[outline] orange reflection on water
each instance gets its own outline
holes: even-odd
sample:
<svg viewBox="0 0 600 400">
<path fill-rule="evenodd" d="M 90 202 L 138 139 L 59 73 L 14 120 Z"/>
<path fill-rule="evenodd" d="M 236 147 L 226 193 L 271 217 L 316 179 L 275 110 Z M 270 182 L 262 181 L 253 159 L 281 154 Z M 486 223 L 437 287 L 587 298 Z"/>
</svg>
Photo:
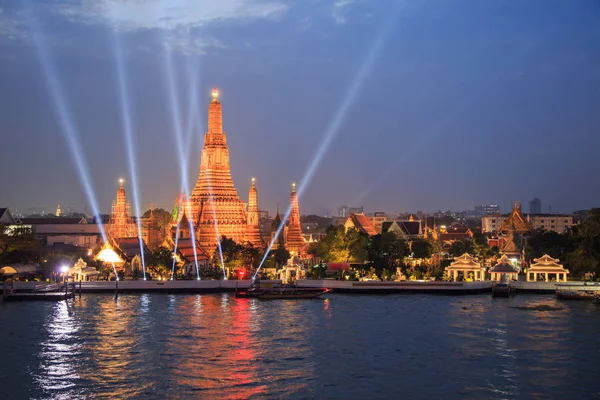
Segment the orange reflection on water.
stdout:
<svg viewBox="0 0 600 400">
<path fill-rule="evenodd" d="M 254 312 L 249 299 L 232 299 L 227 296 L 208 296 L 185 297 L 177 309 L 182 315 L 177 320 L 180 325 L 175 327 L 175 335 L 171 344 L 174 351 L 182 356 L 180 361 L 174 366 L 173 377 L 175 386 L 179 387 L 182 393 L 197 392 L 200 397 L 241 398 L 264 395 L 266 389 L 265 385 L 255 385 L 259 378 L 256 372 L 256 362 L 255 345 L 252 340 L 252 328 Z"/>
</svg>

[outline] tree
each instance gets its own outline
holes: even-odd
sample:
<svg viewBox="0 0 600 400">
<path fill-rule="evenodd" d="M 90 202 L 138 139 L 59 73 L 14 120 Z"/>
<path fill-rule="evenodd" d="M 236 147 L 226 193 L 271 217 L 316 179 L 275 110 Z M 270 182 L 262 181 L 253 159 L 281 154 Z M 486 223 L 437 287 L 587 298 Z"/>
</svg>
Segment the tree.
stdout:
<svg viewBox="0 0 600 400">
<path fill-rule="evenodd" d="M 146 262 L 146 267 L 152 272 L 157 275 L 162 279 L 171 275 L 173 266 L 173 254 L 171 250 L 165 247 L 160 247 L 150 253 Z"/>
<path fill-rule="evenodd" d="M 346 230 L 344 226 L 329 226 L 326 231 L 326 236 L 320 241 L 311 245 L 308 250 L 309 253 L 318 258 L 331 262 L 363 262 L 368 256 L 367 250 L 368 242 L 368 237 L 360 233 L 355 229 L 350 229 Z"/>
<path fill-rule="evenodd" d="M 286 264 L 286 263 L 290 257 L 290 253 L 280 242 L 274 252 L 275 269 L 281 267 Z"/>
<path fill-rule="evenodd" d="M 600 276 L 600 208 L 590 209 L 589 218 L 573 229 L 572 235 L 572 249 L 567 256 L 568 266 L 574 275 L 582 275 L 589 272 L 595 272 L 596 276 Z"/>
<path fill-rule="evenodd" d="M 426 259 L 431 257 L 432 253 L 433 246 L 426 240 L 422 239 L 416 239 L 411 242 L 410 247 L 414 258 L 419 259 Z"/>
<path fill-rule="evenodd" d="M 450 248 L 449 252 L 452 256 L 456 257 L 466 253 L 470 254 L 474 252 L 474 246 L 472 241 L 467 239 L 468 240 L 458 240 L 453 242 Z"/>
<path fill-rule="evenodd" d="M 150 218 L 151 213 L 159 230 L 160 234 L 163 239 L 170 235 L 171 224 L 173 220 L 172 215 L 167 211 L 161 208 L 156 208 L 154 209 L 150 209 L 145 212 L 142 217 L 146 219 Z"/>
<path fill-rule="evenodd" d="M 0 224 L 0 262 L 37 262 L 39 259 L 41 243 L 35 238 L 30 228 L 26 227 L 8 228 L 5 224 Z"/>
<path fill-rule="evenodd" d="M 536 231 L 527 239 L 526 250 L 527 259 L 530 263 L 534 258 L 538 258 L 546 254 L 547 254 L 554 258 L 565 259 L 565 257 L 573 245 L 573 238 L 569 235 L 563 235 L 553 231 Z"/>
<path fill-rule="evenodd" d="M 371 237 L 368 248 L 368 258 L 373 267 L 380 272 L 386 269 L 390 271 L 394 271 L 396 267 L 400 265 L 401 260 L 408 255 L 408 245 L 399 235 L 393 232 L 387 232 Z"/>
</svg>

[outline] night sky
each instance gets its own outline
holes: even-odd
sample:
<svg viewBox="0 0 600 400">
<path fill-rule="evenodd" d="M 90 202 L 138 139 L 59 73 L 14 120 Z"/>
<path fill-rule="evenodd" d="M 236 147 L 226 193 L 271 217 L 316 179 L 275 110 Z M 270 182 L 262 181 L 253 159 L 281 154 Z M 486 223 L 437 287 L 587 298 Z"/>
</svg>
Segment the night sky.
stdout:
<svg viewBox="0 0 600 400">
<path fill-rule="evenodd" d="M 142 209 L 152 204 L 170 209 L 181 186 L 181 173 L 168 80 L 168 59 L 172 61 L 184 143 L 188 150 L 188 184 L 192 188 L 199 171 L 199 160 L 212 86 L 220 89 L 234 181 L 241 199 L 247 200 L 251 177 L 256 176 L 260 207 L 274 213 L 277 203 L 286 208 L 292 181 L 301 187 L 301 213 L 330 213 L 343 204 L 365 206 L 365 211 L 468 210 L 476 204 L 499 204 L 506 213 L 515 199 L 526 203 L 536 196 L 543 200 L 543 212 L 568 212 L 600 205 L 600 185 L 597 178 L 600 137 L 600 3 L 596 0 L 459 1 L 323 0 L 162 0 L 7 1 L 0 1 L 0 167 L 2 179 L 0 205 L 23 211 L 36 205 L 52 212 L 58 204 L 92 212 L 50 88 L 61 89 L 74 128 L 70 133 L 80 141 L 80 160 L 87 165 L 100 212 L 109 212 L 121 176 L 125 179 L 129 200 L 132 196 L 116 61 L 118 53 L 122 56 Z M 57 81 L 47 84 L 53 70 Z M 312 164 L 314 174 L 306 174 Z"/>
</svg>

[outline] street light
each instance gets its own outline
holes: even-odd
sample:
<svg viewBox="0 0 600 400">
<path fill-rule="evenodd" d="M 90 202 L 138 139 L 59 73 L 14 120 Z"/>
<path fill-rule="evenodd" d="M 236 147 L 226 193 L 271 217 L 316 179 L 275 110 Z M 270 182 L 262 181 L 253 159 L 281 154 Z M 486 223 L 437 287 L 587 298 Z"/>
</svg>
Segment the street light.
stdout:
<svg viewBox="0 0 600 400">
<path fill-rule="evenodd" d="M 65 287 L 65 295 L 67 292 L 66 275 L 69 269 L 70 268 L 66 265 L 62 265 L 59 269 L 60 271 L 63 275 L 63 283 Z"/>
</svg>

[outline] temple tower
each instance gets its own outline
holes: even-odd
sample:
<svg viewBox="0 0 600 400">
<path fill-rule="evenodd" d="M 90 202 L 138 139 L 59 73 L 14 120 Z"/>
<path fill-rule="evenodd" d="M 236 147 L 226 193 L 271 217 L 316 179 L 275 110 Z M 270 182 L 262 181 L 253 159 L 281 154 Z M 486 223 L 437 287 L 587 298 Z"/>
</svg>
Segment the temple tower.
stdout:
<svg viewBox="0 0 600 400">
<path fill-rule="evenodd" d="M 120 178 L 119 183 L 119 187 L 117 191 L 116 198 L 112 205 L 112 211 L 109 225 L 110 225 L 109 233 L 112 239 L 133 237 L 137 237 L 135 224 L 129 215 L 130 211 L 130 206 L 126 199 L 126 194 L 123 185 L 124 181 Z"/>
<path fill-rule="evenodd" d="M 229 155 L 229 151 L 226 141 L 226 135 L 223 131 L 222 122 L 222 110 L 218 90 L 214 88 L 212 94 L 213 98 L 208 109 L 208 127 L 204 137 L 204 143 L 201 156 L 200 171 L 198 178 L 190 199 L 192 206 L 187 207 L 192 215 L 188 215 L 196 227 L 196 238 L 202 247 L 210 251 L 216 248 L 218 236 L 226 236 L 240 243 L 245 240 L 247 219 L 245 203 L 239 198 L 231 176 Z"/>
<path fill-rule="evenodd" d="M 259 218 L 258 201 L 257 190 L 255 184 L 255 178 L 252 178 L 252 184 L 249 193 L 248 201 L 247 220 L 246 235 L 245 240 L 250 243 L 255 247 L 258 248 L 262 247 L 262 243 L 260 235 Z"/>
<path fill-rule="evenodd" d="M 290 200 L 291 210 L 289 218 L 286 241 L 287 241 L 286 246 L 289 252 L 293 252 L 294 255 L 299 256 L 304 252 L 304 242 L 301 228 L 299 208 L 298 199 L 296 191 L 296 186 L 295 182 L 292 186 L 292 191 L 290 195 Z"/>
</svg>

